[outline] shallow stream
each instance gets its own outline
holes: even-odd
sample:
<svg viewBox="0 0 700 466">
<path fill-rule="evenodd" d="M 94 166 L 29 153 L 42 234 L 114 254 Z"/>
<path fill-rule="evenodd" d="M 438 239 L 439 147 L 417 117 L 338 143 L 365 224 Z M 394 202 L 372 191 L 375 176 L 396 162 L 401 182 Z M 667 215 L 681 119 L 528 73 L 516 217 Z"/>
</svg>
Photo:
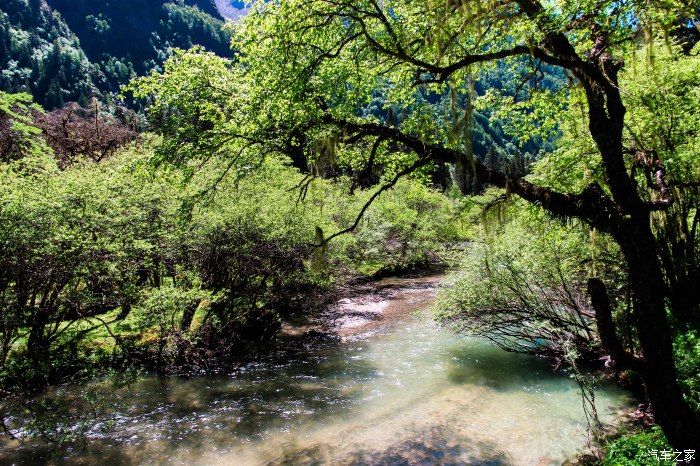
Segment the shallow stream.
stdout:
<svg viewBox="0 0 700 466">
<path fill-rule="evenodd" d="M 483 341 L 455 336 L 435 326 L 426 310 L 434 294 L 434 279 L 386 280 L 383 290 L 341 301 L 328 318 L 341 338 L 251 364 L 228 376 L 183 379 L 144 377 L 130 387 L 126 405 L 117 407 L 111 418 L 116 423 L 108 436 L 94 432 L 87 448 L 57 458 L 26 450 L 9 455 L 0 455 L 0 461 L 18 464 L 95 464 L 104 465 L 155 464 L 218 465 L 310 464 L 440 464 L 537 465 L 559 464 L 585 446 L 587 425 L 577 385 L 565 375 L 554 373 L 544 360 L 502 352 Z M 603 421 L 612 422 L 617 411 L 631 402 L 623 392 L 611 386 L 596 390 L 597 409 Z"/>
</svg>

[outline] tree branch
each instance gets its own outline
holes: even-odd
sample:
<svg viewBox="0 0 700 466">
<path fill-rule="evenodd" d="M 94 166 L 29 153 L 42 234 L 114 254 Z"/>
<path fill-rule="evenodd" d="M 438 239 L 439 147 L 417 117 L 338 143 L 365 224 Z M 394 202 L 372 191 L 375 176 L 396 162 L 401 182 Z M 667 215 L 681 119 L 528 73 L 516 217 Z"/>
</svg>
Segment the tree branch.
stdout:
<svg viewBox="0 0 700 466">
<path fill-rule="evenodd" d="M 579 218 L 602 231 L 611 232 L 620 221 L 620 213 L 599 185 L 595 183 L 589 185 L 577 194 L 561 193 L 549 188 L 536 185 L 520 177 L 512 177 L 485 165 L 478 160 L 474 160 L 472 165 L 473 173 L 481 182 L 505 189 L 543 208 L 558 217 L 572 217 Z M 337 119 L 327 113 L 323 119 L 324 123 L 334 125 L 347 132 L 378 136 L 400 143 L 423 158 L 446 163 L 456 163 L 464 154 L 457 150 L 427 143 L 419 138 L 405 133 L 394 127 L 388 127 L 377 123 L 357 122 Z"/>
<path fill-rule="evenodd" d="M 416 162 L 400 171 L 388 182 L 380 187 L 368 200 L 363 206 L 352 225 L 349 227 L 339 231 L 322 240 L 320 243 L 312 245 L 318 247 L 323 246 L 333 239 L 341 235 L 354 231 L 359 224 L 365 213 L 375 200 L 384 192 L 390 189 L 403 177 L 413 172 L 417 169 L 431 162 L 431 159 L 423 157 Z"/>
<path fill-rule="evenodd" d="M 605 284 L 599 278 L 589 278 L 587 284 L 592 306 L 595 311 L 597 328 L 604 349 L 613 359 L 618 366 L 640 371 L 643 365 L 640 359 L 625 350 L 617 335 L 612 315 L 612 311 Z"/>
</svg>

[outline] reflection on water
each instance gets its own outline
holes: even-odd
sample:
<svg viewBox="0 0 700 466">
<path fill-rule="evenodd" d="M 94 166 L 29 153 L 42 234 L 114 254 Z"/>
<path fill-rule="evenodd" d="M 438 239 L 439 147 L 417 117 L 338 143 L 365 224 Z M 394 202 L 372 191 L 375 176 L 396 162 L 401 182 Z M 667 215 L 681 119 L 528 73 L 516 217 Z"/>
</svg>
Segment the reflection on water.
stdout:
<svg viewBox="0 0 700 466">
<path fill-rule="evenodd" d="M 535 465 L 558 464 L 585 444 L 586 423 L 576 385 L 565 376 L 552 374 L 547 364 L 534 358 L 506 353 L 478 340 L 457 338 L 437 328 L 427 317 L 405 316 L 344 341 L 327 342 L 312 351 L 294 351 L 245 367 L 231 376 L 187 379 L 145 378 L 131 386 L 127 406 L 116 406 L 112 419 L 116 424 L 108 438 L 101 435 L 96 427 L 86 450 L 50 455 L 35 449 L 0 458 L 18 464 L 214 464 L 229 465 L 266 464 L 383 464 L 398 465 L 431 464 Z M 604 420 L 612 421 L 614 412 L 627 402 L 624 395 L 612 387 L 597 391 L 598 410 Z"/>
</svg>

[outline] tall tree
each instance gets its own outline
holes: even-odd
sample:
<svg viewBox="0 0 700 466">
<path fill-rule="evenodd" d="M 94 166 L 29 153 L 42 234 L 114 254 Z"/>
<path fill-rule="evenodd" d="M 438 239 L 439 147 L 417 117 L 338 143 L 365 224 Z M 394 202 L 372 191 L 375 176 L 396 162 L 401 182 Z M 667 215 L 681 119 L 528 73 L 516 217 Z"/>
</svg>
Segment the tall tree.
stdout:
<svg viewBox="0 0 700 466">
<path fill-rule="evenodd" d="M 605 283 L 593 277 L 588 285 L 607 349 L 618 364 L 636 370 L 642 377 L 658 423 L 674 446 L 683 449 L 700 446 L 700 421 L 684 399 L 676 377 L 667 307 L 672 305 L 660 256 L 663 246 L 651 227 L 651 215 L 669 209 L 675 201 L 663 163 L 663 151 L 636 144 L 626 131 L 627 113 L 619 76 L 624 64 L 620 57 L 660 31 L 669 31 L 692 20 L 698 11 L 698 1 L 649 2 L 606 0 L 583 2 L 522 0 L 290 0 L 257 5 L 236 32 L 235 45 L 238 67 L 209 56 L 179 55 L 163 73 L 142 81 L 141 94 L 156 96 L 152 111 L 165 121 L 168 138 L 162 157 L 177 162 L 206 154 L 233 154 L 232 165 L 272 151 L 307 155 L 311 166 L 326 163 L 351 145 L 389 143 L 402 162 L 371 199 L 393 186 L 397 180 L 435 161 L 454 164 L 481 183 L 501 187 L 561 218 L 576 218 L 613 237 L 625 257 L 633 296 L 634 322 L 640 349 L 639 355 L 622 350 L 609 316 L 611 311 Z M 603 176 L 591 179 L 580 192 L 566 192 L 487 166 L 472 157 L 471 140 L 454 136 L 460 125 L 471 124 L 474 74 L 497 64 L 509 64 L 529 62 L 534 74 L 542 63 L 565 70 L 573 85 L 582 88 L 589 135 L 594 143 L 594 153 L 579 155 L 600 161 Z M 547 101 L 547 94 L 533 90 L 531 106 L 514 101 L 510 108 L 526 118 L 554 109 L 555 122 L 557 107 L 536 105 L 538 100 Z M 451 95 L 454 103 L 447 118 L 436 118 L 429 95 Z M 364 110 L 377 94 L 397 118 L 385 121 Z"/>
</svg>

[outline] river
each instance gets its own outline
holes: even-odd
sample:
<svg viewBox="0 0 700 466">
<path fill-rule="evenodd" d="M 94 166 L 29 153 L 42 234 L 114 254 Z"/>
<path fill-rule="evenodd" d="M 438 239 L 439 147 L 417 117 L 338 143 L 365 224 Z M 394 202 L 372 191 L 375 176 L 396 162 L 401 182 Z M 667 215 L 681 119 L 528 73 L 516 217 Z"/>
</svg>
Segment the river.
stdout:
<svg viewBox="0 0 700 466">
<path fill-rule="evenodd" d="M 184 378 L 143 377 L 130 386 L 107 420 L 114 424 L 107 435 L 101 432 L 99 423 L 90 433 L 87 447 L 63 451 L 59 456 L 34 447 L 0 455 L 0 462 L 12 464 L 80 464 L 119 465 L 142 464 L 225 465 L 329 464 L 352 465 L 368 464 L 397 465 L 430 464 L 531 465 L 559 464 L 585 446 L 587 425 L 578 386 L 564 374 L 554 373 L 548 363 L 533 357 L 506 353 L 481 340 L 455 336 L 432 322 L 428 309 L 435 292 L 436 277 L 417 279 L 395 279 L 382 281 L 366 293 L 340 301 L 324 318 L 338 337 L 321 339 L 314 345 L 300 345 L 243 367 L 227 376 Z M 614 422 L 618 411 L 632 402 L 625 393 L 611 385 L 596 389 L 597 409 L 603 422 Z M 286 326 L 289 340 L 306 329 Z"/>
</svg>

